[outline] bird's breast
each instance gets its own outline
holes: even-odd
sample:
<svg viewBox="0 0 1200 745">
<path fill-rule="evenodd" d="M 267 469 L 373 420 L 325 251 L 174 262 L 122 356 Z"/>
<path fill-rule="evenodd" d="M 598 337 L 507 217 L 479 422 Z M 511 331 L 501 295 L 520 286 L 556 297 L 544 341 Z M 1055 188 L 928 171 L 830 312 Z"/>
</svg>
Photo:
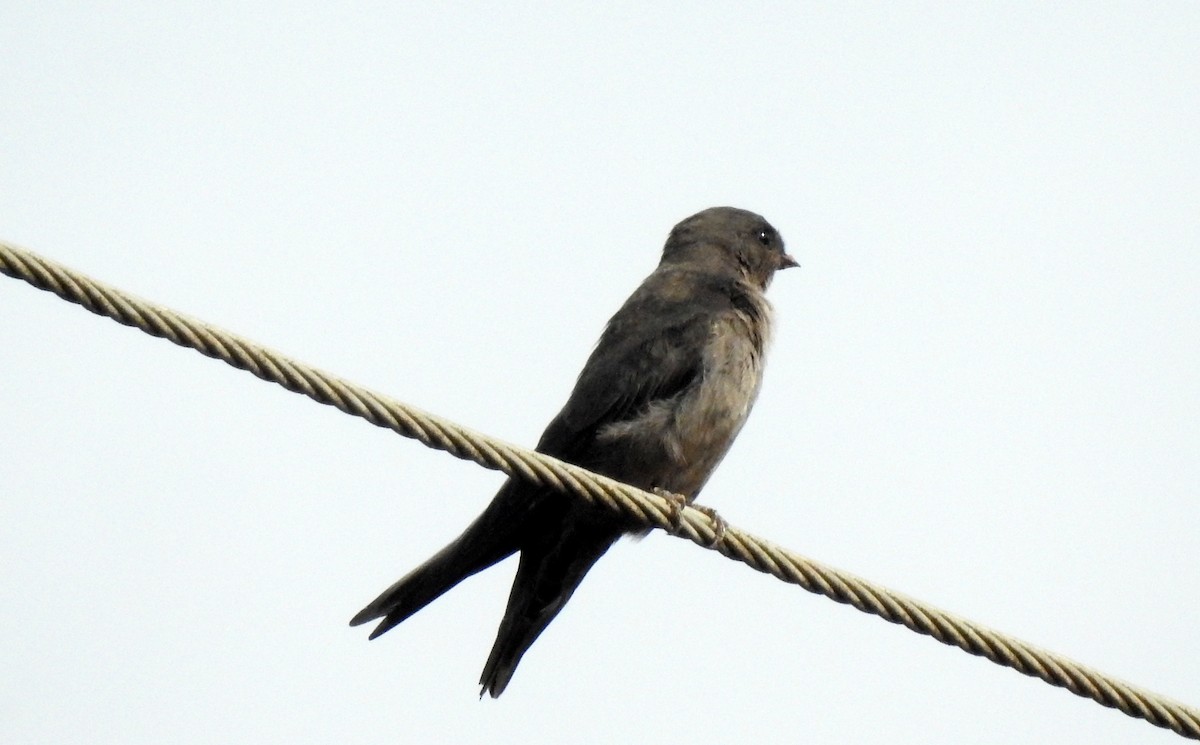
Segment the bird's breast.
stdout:
<svg viewBox="0 0 1200 745">
<path fill-rule="evenodd" d="M 643 488 L 663 488 L 693 500 L 723 458 L 748 417 L 761 385 L 763 356 L 770 335 L 771 309 L 762 293 L 749 289 L 733 298 L 730 305 L 701 322 L 707 326 L 702 347 L 696 351 L 699 371 L 687 387 L 675 394 L 648 404 L 635 417 L 603 426 L 597 433 L 595 457 L 588 465 L 611 476 Z"/>
<path fill-rule="evenodd" d="M 725 455 L 747 419 L 761 385 L 764 333 L 765 329 L 741 312 L 717 319 L 713 322 L 704 356 L 703 372 L 696 384 L 681 397 L 674 408 L 671 426 L 673 467 L 663 487 L 691 498 L 698 492 Z"/>
</svg>

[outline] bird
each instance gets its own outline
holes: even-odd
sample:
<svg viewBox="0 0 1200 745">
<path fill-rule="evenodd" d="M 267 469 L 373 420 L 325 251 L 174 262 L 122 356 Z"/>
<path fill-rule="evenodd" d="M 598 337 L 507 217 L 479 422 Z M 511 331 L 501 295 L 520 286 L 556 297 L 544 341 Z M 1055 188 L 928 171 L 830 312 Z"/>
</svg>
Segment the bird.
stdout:
<svg viewBox="0 0 1200 745">
<path fill-rule="evenodd" d="M 780 233 L 759 214 L 732 207 L 712 207 L 682 220 L 670 231 L 658 265 L 606 325 L 563 408 L 549 424 L 537 444 L 537 451 L 636 486 L 692 503 L 745 423 L 761 386 L 764 358 L 772 327 L 772 307 L 764 295 L 776 271 L 799 265 L 786 251 Z M 643 534 L 649 529 L 615 513 L 511 476 L 484 510 L 457 539 L 389 587 L 351 619 L 351 627 L 378 620 L 370 640 L 395 627 L 460 582 L 517 552 L 519 561 L 504 616 L 480 679 L 480 695 L 501 696 L 524 654 L 558 614 L 594 564 L 623 534 Z"/>
</svg>

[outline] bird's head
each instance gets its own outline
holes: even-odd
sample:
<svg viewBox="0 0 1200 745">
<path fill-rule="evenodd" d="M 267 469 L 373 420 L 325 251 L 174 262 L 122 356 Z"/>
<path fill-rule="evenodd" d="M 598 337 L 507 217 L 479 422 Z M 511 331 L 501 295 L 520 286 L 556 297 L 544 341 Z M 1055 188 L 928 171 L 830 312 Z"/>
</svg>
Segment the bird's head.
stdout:
<svg viewBox="0 0 1200 745">
<path fill-rule="evenodd" d="M 662 262 L 688 266 L 698 270 L 723 275 L 734 275 L 765 289 L 778 270 L 799 266 L 798 262 L 786 252 L 781 236 L 763 217 L 755 213 L 731 207 L 712 207 L 689 217 L 673 228 L 664 248 Z"/>
</svg>

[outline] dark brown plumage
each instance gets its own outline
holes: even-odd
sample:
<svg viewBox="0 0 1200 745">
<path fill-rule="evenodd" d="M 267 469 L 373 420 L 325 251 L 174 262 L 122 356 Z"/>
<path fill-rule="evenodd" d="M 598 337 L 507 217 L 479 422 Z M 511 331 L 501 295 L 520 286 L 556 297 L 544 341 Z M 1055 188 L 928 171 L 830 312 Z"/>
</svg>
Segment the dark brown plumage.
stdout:
<svg viewBox="0 0 1200 745">
<path fill-rule="evenodd" d="M 679 223 L 670 233 L 659 265 L 610 320 L 564 408 L 547 427 L 536 450 L 646 489 L 664 490 L 694 500 L 744 424 L 760 387 L 764 352 L 770 336 L 771 308 L 764 294 L 776 270 L 798 265 L 785 251 L 781 237 L 761 216 L 737 208 L 719 207 L 705 210 Z M 510 477 L 481 515 L 454 541 L 382 593 L 350 621 L 353 626 L 382 618 L 370 638 L 386 632 L 469 576 L 519 551 L 520 560 L 505 614 L 480 680 L 482 691 L 496 698 L 503 692 L 524 653 L 565 604 L 590 568 L 623 533 L 640 529 L 605 510 L 590 507 L 573 498 Z"/>
</svg>

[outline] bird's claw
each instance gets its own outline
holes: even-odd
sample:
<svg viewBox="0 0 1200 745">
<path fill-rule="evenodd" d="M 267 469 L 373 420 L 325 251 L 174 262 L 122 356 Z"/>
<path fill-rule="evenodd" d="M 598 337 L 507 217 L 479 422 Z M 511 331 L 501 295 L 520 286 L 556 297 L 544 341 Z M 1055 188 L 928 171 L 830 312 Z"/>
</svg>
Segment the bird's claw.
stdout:
<svg viewBox="0 0 1200 745">
<path fill-rule="evenodd" d="M 707 544 L 710 549 L 716 546 L 724 539 L 728 526 L 727 521 L 713 508 L 702 505 L 692 504 L 693 507 L 707 516 L 713 523 L 714 536 Z"/>
<path fill-rule="evenodd" d="M 665 499 L 668 504 L 669 518 L 673 531 L 678 531 L 682 524 L 683 509 L 690 504 L 685 496 L 655 486 L 652 491 L 657 495 Z M 711 548 L 719 544 L 724 538 L 729 524 L 725 520 L 715 509 L 703 505 L 693 504 L 691 506 L 707 516 L 713 523 L 714 536 L 707 545 Z"/>
<path fill-rule="evenodd" d="M 672 530 L 678 530 L 682 524 L 682 519 L 683 509 L 687 506 L 688 502 L 685 496 L 659 487 L 653 487 L 653 493 L 665 499 L 668 504 L 668 518 L 672 526 Z"/>
</svg>

